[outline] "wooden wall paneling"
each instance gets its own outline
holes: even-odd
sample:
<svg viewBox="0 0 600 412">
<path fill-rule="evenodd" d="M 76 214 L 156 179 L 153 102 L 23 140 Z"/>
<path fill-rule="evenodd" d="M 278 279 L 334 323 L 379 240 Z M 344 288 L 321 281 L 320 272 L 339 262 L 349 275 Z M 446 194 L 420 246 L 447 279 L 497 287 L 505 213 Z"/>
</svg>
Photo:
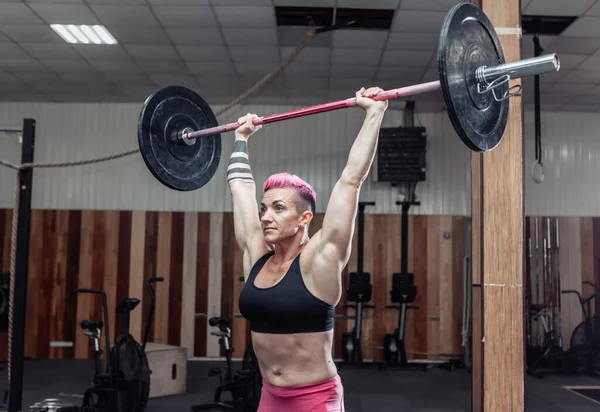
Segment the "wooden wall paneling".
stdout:
<svg viewBox="0 0 600 412">
<path fill-rule="evenodd" d="M 154 332 L 153 341 L 157 343 L 168 344 L 168 329 L 170 309 L 169 294 L 171 283 L 171 252 L 172 213 L 168 212 L 158 212 L 158 219 L 156 247 L 156 268 L 154 276 L 163 277 L 164 281 L 156 286 L 156 310 L 154 320 Z M 145 291 L 145 297 L 150 305 L 150 294 Z"/>
<path fill-rule="evenodd" d="M 56 256 L 56 231 L 55 211 L 47 210 L 39 211 L 42 215 L 42 241 L 43 247 L 41 257 L 41 272 L 39 273 L 40 287 L 38 298 L 37 356 L 41 358 L 49 358 L 50 353 L 50 349 L 49 345 L 50 337 L 51 320 L 48 315 L 51 311 L 54 288 L 54 263 Z"/>
<path fill-rule="evenodd" d="M 94 289 L 104 289 L 105 253 L 104 249 L 106 236 L 105 227 L 106 211 L 95 211 L 92 215 L 92 219 L 93 223 L 91 236 L 92 246 L 90 257 L 91 266 L 89 272 L 80 275 L 90 277 L 90 287 Z M 87 319 L 103 319 L 103 309 L 101 296 L 93 294 L 84 294 L 82 297 L 89 300 L 90 304 L 90 309 L 87 315 Z M 109 321 L 109 339 L 113 342 L 115 323 L 115 311 L 110 309 L 114 307 L 114 297 L 111 298 L 110 291 L 105 290 L 107 297 L 107 309 Z M 88 344 L 86 356 L 90 356 L 92 352 L 92 347 Z M 103 332 L 106 336 L 106 325 Z"/>
<path fill-rule="evenodd" d="M 438 242 L 439 246 L 439 261 L 440 263 L 438 276 L 439 282 L 439 316 L 438 326 L 439 330 L 438 334 L 440 341 L 439 343 L 440 353 L 445 354 L 453 353 L 453 329 L 457 326 L 453 317 L 453 309 L 455 297 L 453 295 L 454 270 L 453 263 L 453 240 L 452 236 L 453 228 L 453 220 L 451 216 L 444 216 L 438 218 L 439 226 Z"/>
<path fill-rule="evenodd" d="M 82 212 L 80 261 L 78 283 L 77 288 L 92 288 L 93 286 L 91 277 L 93 264 L 92 257 L 94 245 L 94 236 L 95 212 L 87 210 Z M 79 325 L 82 320 L 89 319 L 93 305 L 92 300 L 95 298 L 100 299 L 100 298 L 90 294 L 79 293 L 77 296 L 77 315 L 76 324 Z M 75 358 L 82 359 L 88 358 L 89 354 L 89 349 L 88 338 L 81 333 L 76 333 L 74 342 L 75 348 Z M 37 226 L 32 223 L 32 228 Z M 37 243 L 37 237 L 33 239 Z M 32 285 L 32 291 L 36 287 Z"/>
<path fill-rule="evenodd" d="M 438 354 L 441 352 L 440 339 L 440 277 L 442 274 L 443 263 L 440 254 L 440 239 L 442 235 L 442 229 L 438 222 L 439 218 L 436 216 L 428 216 L 427 241 L 427 257 L 428 261 L 427 286 L 427 296 L 426 300 L 428 316 L 428 335 L 428 344 L 427 353 Z M 439 359 L 439 356 L 429 356 L 430 359 Z"/>
<path fill-rule="evenodd" d="M 129 293 L 130 268 L 132 255 L 131 254 L 132 213 L 129 211 L 120 211 L 118 218 L 119 223 L 118 226 L 117 268 L 116 287 L 116 302 L 120 302 L 127 298 L 130 298 Z M 123 323 L 118 321 L 114 327 L 116 337 L 123 333 Z M 141 308 L 138 304 L 138 307 L 135 311 L 141 312 Z M 132 329 L 134 326 L 132 319 L 130 318 Z"/>
<path fill-rule="evenodd" d="M 448 336 L 450 339 L 450 353 L 455 354 L 460 354 L 464 353 L 464 349 L 462 345 L 462 334 L 463 326 L 462 321 L 463 317 L 464 293 L 464 284 L 465 280 L 464 275 L 464 267 L 465 247 L 464 243 L 465 231 L 465 217 L 452 216 L 451 221 L 452 228 L 450 244 L 452 248 L 452 275 L 451 286 L 452 301 L 452 314 L 449 318 L 450 326 L 448 330 Z"/>
<path fill-rule="evenodd" d="M 228 318 L 232 329 L 232 335 L 238 335 L 238 331 L 233 330 L 233 311 L 234 289 L 234 280 L 236 271 L 235 262 L 235 254 L 238 247 L 235 237 L 234 222 L 232 213 L 227 213 L 223 215 L 222 258 L 222 284 L 220 289 L 221 299 L 221 304 L 220 313 L 214 316 L 224 316 Z M 224 356 L 224 348 L 220 346 L 219 350 L 220 356 Z M 209 286 L 209 292 L 213 294 L 213 289 Z M 213 340 L 217 340 L 214 336 Z"/>
<path fill-rule="evenodd" d="M 207 356 L 207 340 L 209 335 L 207 318 L 203 316 L 196 316 L 195 314 L 207 314 L 211 295 L 209 292 L 209 283 L 211 278 L 215 276 L 220 276 L 220 271 L 211 260 L 213 251 L 220 253 L 221 241 L 221 233 L 222 223 L 217 223 L 211 232 L 212 220 L 212 214 L 208 213 L 199 213 L 197 216 L 197 242 L 195 275 L 196 279 L 195 296 L 194 331 L 194 356 L 199 357 Z M 220 305 L 219 301 L 211 304 Z M 214 231 L 216 233 L 217 239 L 215 239 Z"/>
<path fill-rule="evenodd" d="M 103 288 L 107 295 L 108 308 L 111 330 L 110 329 L 112 343 L 117 335 L 116 328 L 117 323 L 123 324 L 123 316 L 116 313 L 116 308 L 119 302 L 117 299 L 118 291 L 119 245 L 119 236 L 120 216 L 119 211 L 111 211 L 104 212 L 105 219 L 103 228 L 105 232 L 104 243 L 100 249 L 104 251 L 104 261 L 102 279 L 103 277 Z M 141 310 L 139 304 L 135 311 Z"/>
<path fill-rule="evenodd" d="M 233 355 L 238 358 L 242 358 L 246 347 L 250 342 L 247 339 L 247 335 L 246 331 L 248 322 L 241 316 L 239 308 L 239 296 L 244 285 L 244 281 L 239 279 L 243 276 L 243 254 L 236 242 L 231 260 L 233 264 L 231 276 L 232 298 L 231 304 L 232 334 L 232 344 L 235 351 Z"/>
<path fill-rule="evenodd" d="M 391 293 L 393 281 L 393 273 L 399 273 L 401 269 L 401 249 L 402 241 L 401 237 L 402 227 L 402 223 L 401 214 L 384 216 L 380 221 L 380 228 L 385 228 L 383 232 L 387 243 L 382 246 L 387 249 L 386 256 L 385 272 L 381 275 L 386 278 L 386 303 L 392 305 L 399 305 L 396 303 L 391 303 Z M 392 334 L 398 326 L 398 321 L 400 313 L 398 310 L 385 310 L 383 307 L 384 313 L 385 325 L 384 330 Z M 412 226 L 412 220 L 409 214 L 408 225 L 408 231 L 411 232 Z M 411 325 L 407 323 L 405 327 L 405 337 L 406 335 L 406 329 L 413 328 L 415 323 Z M 410 255 L 408 255 L 407 267 L 410 264 Z M 383 336 L 378 341 L 383 343 Z"/>
<path fill-rule="evenodd" d="M 50 316 L 48 320 L 50 323 L 50 338 L 48 343 L 55 341 L 64 341 L 64 320 L 63 315 L 67 310 L 65 303 L 67 295 L 75 293 L 71 290 L 66 289 L 68 249 L 68 237 L 69 231 L 68 227 L 69 219 L 69 212 L 64 210 L 54 211 L 56 232 L 55 234 L 56 240 L 56 255 L 54 259 L 53 282 L 54 289 L 52 294 Z M 63 347 L 49 347 L 50 351 L 49 358 L 62 358 Z"/>
<path fill-rule="evenodd" d="M 368 255 L 372 256 L 371 276 L 373 287 L 373 302 L 377 307 L 373 314 L 373 330 L 372 338 L 374 346 L 382 346 L 385 333 L 393 333 L 393 329 L 389 330 L 385 321 L 385 312 L 384 308 L 388 303 L 389 299 L 387 278 L 388 276 L 385 263 L 387 244 L 386 234 L 383 230 L 381 215 L 373 215 L 371 220 L 373 236 L 371 238 L 372 252 Z M 380 349 L 374 352 L 374 361 L 383 361 L 383 353 Z M 369 224 L 365 220 L 365 233 Z"/>
<path fill-rule="evenodd" d="M 143 302 L 145 295 L 143 285 L 146 274 L 145 256 L 146 244 L 146 227 L 147 225 L 146 212 L 142 211 L 135 211 L 131 213 L 131 226 L 130 245 L 127 244 L 124 238 L 123 248 L 129 248 L 130 261 L 129 272 L 128 297 L 136 298 Z M 143 338 L 143 312 L 143 305 L 131 313 L 131 334 L 139 343 Z M 151 335 L 147 340 L 152 341 Z"/>
<path fill-rule="evenodd" d="M 61 317 L 64 324 L 63 331 L 63 340 L 69 342 L 73 342 L 73 346 L 63 348 L 62 353 L 63 358 L 75 358 L 75 349 L 74 344 L 76 340 L 76 334 L 82 333 L 77 322 L 77 309 L 78 297 L 74 290 L 78 287 L 79 275 L 80 245 L 82 211 L 68 211 L 68 223 L 66 269 L 65 283 L 64 312 Z M 30 297 L 34 288 L 31 278 L 34 272 L 31 268 L 31 264 L 32 260 L 30 256 L 30 265 L 28 297 L 28 311 L 33 303 Z M 35 241 L 32 229 L 32 242 Z M 30 329 L 29 323 L 26 328 Z"/>
<path fill-rule="evenodd" d="M 183 217 L 182 256 L 181 302 L 180 306 L 181 314 L 180 345 L 187 349 L 187 358 L 194 357 L 195 337 L 195 313 L 196 309 L 195 305 L 197 288 L 198 242 L 199 233 L 198 228 L 198 213 L 192 212 L 185 212 Z"/>
<path fill-rule="evenodd" d="M 221 212 L 210 213 L 210 228 L 209 259 L 208 282 L 206 299 L 207 301 L 207 319 L 203 319 L 206 324 L 211 316 L 229 315 L 222 312 L 222 297 L 224 281 L 227 272 L 226 267 L 229 257 L 224 250 L 224 241 L 230 232 L 224 232 L 224 224 L 231 225 L 231 219 Z M 205 339 L 206 341 L 206 356 L 211 357 L 216 357 L 220 356 L 220 348 L 217 339 L 209 333 L 213 330 L 207 326 Z"/>
<path fill-rule="evenodd" d="M 182 314 L 183 286 L 184 237 L 185 233 L 184 227 L 185 219 L 184 212 L 173 212 L 171 222 L 170 278 L 170 283 L 168 300 L 169 304 L 168 315 L 165 326 L 168 331 L 168 338 L 167 343 L 171 345 L 181 346 L 181 330 L 183 321 Z"/>
<path fill-rule="evenodd" d="M 418 306 L 419 310 L 412 310 L 408 312 L 411 320 L 409 324 L 411 328 L 407 331 L 406 342 L 407 352 L 417 352 L 421 354 L 407 355 L 408 359 L 426 359 L 428 348 L 428 327 L 429 323 L 428 316 L 427 294 L 428 274 L 429 268 L 427 254 L 426 255 L 428 240 L 428 220 L 427 216 L 421 215 L 414 215 L 410 217 L 413 222 L 411 234 L 410 238 L 412 247 L 411 260 L 411 268 L 408 270 L 413 272 L 415 276 L 415 284 L 417 288 L 417 295 L 413 305 Z"/>
<path fill-rule="evenodd" d="M 416 310 L 407 310 L 406 315 L 406 323 L 404 341 L 408 359 L 414 358 L 415 347 L 415 341 L 414 337 L 416 332 L 419 328 L 419 326 L 415 321 Z M 407 259 L 407 269 L 409 273 L 413 273 L 415 277 L 415 283 L 418 282 L 416 278 L 420 275 L 416 273 L 414 265 L 415 263 L 414 232 L 415 215 L 409 214 L 408 219 L 408 236 Z M 401 231 L 400 233 L 400 245 L 402 244 Z M 396 271 L 400 272 L 401 265 Z M 417 295 L 418 297 L 420 291 L 418 289 Z M 412 305 L 416 305 L 416 301 L 411 304 Z"/>
<path fill-rule="evenodd" d="M 44 228 L 43 219 L 44 216 L 43 211 L 33 209 L 31 214 L 30 231 L 29 272 L 28 275 L 28 290 L 26 320 L 25 349 L 24 356 L 34 358 L 38 356 L 37 352 L 39 336 L 38 331 L 40 304 L 41 282 L 41 276 L 43 269 L 44 240 L 43 235 Z M 7 356 L 3 353 L 3 359 Z"/>
<path fill-rule="evenodd" d="M 148 318 L 151 301 L 150 293 L 144 287 L 144 283 L 146 279 L 158 276 L 158 269 L 157 267 L 159 260 L 158 250 L 159 246 L 159 228 L 160 223 L 159 219 L 160 213 L 155 211 L 147 211 L 145 215 L 145 231 L 143 239 L 144 247 L 144 261 L 141 283 L 142 290 L 141 309 L 142 318 L 139 320 L 141 330 L 144 331 L 144 320 Z M 161 285 L 157 285 L 156 296 L 156 314 L 157 314 L 150 326 L 148 337 L 148 341 L 153 342 L 157 342 L 155 335 L 157 326 L 158 313 L 162 310 L 162 297 L 165 290 L 168 290 L 168 276 L 166 276 L 164 281 Z M 160 344 L 160 336 L 158 341 Z M 163 260 L 161 255 L 160 260 Z"/>
<path fill-rule="evenodd" d="M 376 305 L 375 309 L 363 309 L 363 320 L 361 332 L 361 344 L 364 360 L 373 360 L 377 351 L 374 347 L 381 346 L 383 342 L 378 342 L 374 340 L 374 334 L 377 326 L 374 321 L 376 312 L 383 310 L 382 306 L 383 302 L 375 300 L 372 289 L 371 301 L 365 304 Z M 363 271 L 369 273 L 371 277 L 371 283 L 373 283 L 373 237 L 375 236 L 373 222 L 373 214 L 365 213 L 364 222 Z M 358 237 L 356 234 L 353 238 L 352 249 L 353 251 L 343 278 L 343 302 L 347 301 L 347 297 L 348 279 L 349 273 L 357 271 L 358 259 Z M 354 320 L 350 320 L 345 322 L 340 322 L 345 328 L 339 328 L 341 333 L 347 332 L 351 332 L 355 324 Z M 337 346 L 338 352 L 341 352 L 340 348 L 341 342 Z M 357 226 L 355 234 L 359 230 Z M 337 356 L 341 358 L 341 353 Z"/>
</svg>

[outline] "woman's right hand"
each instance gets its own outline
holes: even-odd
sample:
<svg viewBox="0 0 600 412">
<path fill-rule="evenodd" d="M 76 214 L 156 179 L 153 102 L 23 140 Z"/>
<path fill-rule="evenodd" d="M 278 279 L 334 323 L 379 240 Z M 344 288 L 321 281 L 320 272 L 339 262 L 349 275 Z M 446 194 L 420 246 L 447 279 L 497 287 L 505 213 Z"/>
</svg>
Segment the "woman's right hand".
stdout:
<svg viewBox="0 0 600 412">
<path fill-rule="evenodd" d="M 241 125 L 235 130 L 236 139 L 241 139 L 246 140 L 253 134 L 257 131 L 262 128 L 262 124 L 257 126 L 253 124 L 253 120 L 258 118 L 257 114 L 252 114 L 248 113 L 247 115 L 239 118 L 237 122 Z"/>
</svg>

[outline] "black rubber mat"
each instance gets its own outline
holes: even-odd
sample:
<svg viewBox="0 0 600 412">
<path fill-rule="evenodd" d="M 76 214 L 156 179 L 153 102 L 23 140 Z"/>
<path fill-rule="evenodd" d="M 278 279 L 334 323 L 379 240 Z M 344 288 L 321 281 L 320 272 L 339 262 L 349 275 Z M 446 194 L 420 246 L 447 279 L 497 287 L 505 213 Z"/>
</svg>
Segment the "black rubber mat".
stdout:
<svg viewBox="0 0 600 412">
<path fill-rule="evenodd" d="M 592 388 L 570 388 L 570 390 L 579 394 L 596 402 L 600 403 L 600 388 L 596 387 Z"/>
</svg>

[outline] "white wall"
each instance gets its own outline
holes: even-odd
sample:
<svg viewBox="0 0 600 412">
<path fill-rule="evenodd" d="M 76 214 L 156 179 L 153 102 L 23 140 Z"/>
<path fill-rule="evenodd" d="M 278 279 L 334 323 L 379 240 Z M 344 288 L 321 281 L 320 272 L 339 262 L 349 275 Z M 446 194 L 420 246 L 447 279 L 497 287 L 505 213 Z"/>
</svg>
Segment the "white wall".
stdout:
<svg viewBox="0 0 600 412">
<path fill-rule="evenodd" d="M 224 174 L 232 146 L 233 133 L 223 134 L 223 151 L 219 170 L 211 182 L 197 191 L 182 193 L 168 189 L 156 181 L 145 166 L 139 154 L 97 165 L 56 169 L 35 169 L 33 207 L 68 209 L 126 209 L 209 211 L 231 211 L 231 202 Z M 365 117 L 361 108 L 350 108 L 267 125 L 250 142 L 251 164 L 257 181 L 262 183 L 272 172 L 287 171 L 300 175 L 313 185 L 318 195 L 318 211 L 324 211 L 328 196 L 346 161 L 352 143 Z M 136 127 L 140 106 L 136 104 L 47 104 L 18 103 L 0 105 L 0 125 L 18 126 L 25 116 L 35 118 L 37 123 L 35 162 L 60 162 L 93 158 L 124 151 L 137 147 Z M 427 126 L 429 135 L 428 181 L 417 189 L 422 205 L 414 212 L 432 214 L 464 214 L 470 203 L 468 180 L 469 152 L 450 131 L 448 121 L 439 115 L 419 114 L 419 120 Z M 399 210 L 395 204 L 397 191 L 386 184 L 368 180 L 362 192 L 362 199 L 377 201 L 377 213 L 394 213 Z M 0 207 L 11 207 L 14 193 L 14 171 L 0 167 Z M 223 116 L 220 122 L 231 122 L 247 112 L 270 114 L 293 109 L 286 106 L 252 106 L 235 108 Z M 17 142 L 5 138 L 0 141 L 0 158 L 18 162 L 20 149 Z M 395 126 L 401 124 L 401 111 L 388 110 L 384 125 Z"/>
<path fill-rule="evenodd" d="M 168 189 L 156 181 L 146 168 L 139 154 L 97 165 L 56 169 L 37 169 L 35 173 L 33 208 L 214 211 L 231 211 L 231 204 L 224 173 L 232 145 L 233 134 L 223 134 L 223 151 L 219 169 L 212 181 L 198 191 L 182 193 Z M 600 130 L 600 121 L 594 113 L 542 113 L 542 140 L 544 154 L 545 180 L 542 184 L 533 183 L 529 173 L 534 157 L 534 134 L 533 113 L 525 112 L 525 193 L 526 215 L 593 216 L 600 215 L 600 191 L 596 182 L 600 176 L 600 140 L 596 137 Z M 318 211 L 324 210 L 328 196 L 346 161 L 350 147 L 363 120 L 363 112 L 357 107 L 305 117 L 267 125 L 252 140 L 250 146 L 251 164 L 258 183 L 264 181 L 269 174 L 285 170 L 300 175 L 314 186 L 318 194 Z M 20 127 L 23 117 L 31 117 L 37 120 L 36 162 L 59 162 L 93 158 L 137 148 L 136 131 L 140 104 L 62 104 L 2 103 L 0 107 L 0 126 L 5 127 Z M 417 191 L 422 206 L 411 209 L 411 213 L 469 215 L 470 211 L 470 152 L 458 139 L 445 114 L 420 113 L 416 121 L 426 126 L 428 131 L 427 182 L 420 184 Z M 384 183 L 377 183 L 369 179 L 363 187 L 361 199 L 377 201 L 377 207 L 368 211 L 378 213 L 398 213 L 397 190 Z M 12 170 L 0 167 L 0 208 L 12 207 L 14 195 L 14 174 Z M 232 109 L 219 122 L 230 122 L 246 112 L 269 114 L 293 109 L 288 106 L 243 106 Z M 0 134 L 0 158 L 18 163 L 21 148 L 16 139 Z M 402 111 L 388 110 L 383 126 L 401 125 Z"/>
<path fill-rule="evenodd" d="M 600 216 L 600 135 L 600 118 L 597 113 L 541 113 L 541 129 L 544 170 L 545 177 L 543 182 L 539 184 L 534 182 L 531 176 L 531 167 L 535 157 L 535 130 L 533 113 L 527 112 L 525 119 L 525 211 L 527 215 L 538 216 Z"/>
</svg>

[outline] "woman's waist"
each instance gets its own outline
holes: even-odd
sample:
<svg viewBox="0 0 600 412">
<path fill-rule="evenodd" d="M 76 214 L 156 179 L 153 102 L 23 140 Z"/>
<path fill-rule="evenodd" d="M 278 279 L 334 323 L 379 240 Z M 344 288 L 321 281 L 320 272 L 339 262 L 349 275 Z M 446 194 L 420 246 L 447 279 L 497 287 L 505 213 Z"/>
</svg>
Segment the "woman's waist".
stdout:
<svg viewBox="0 0 600 412">
<path fill-rule="evenodd" d="M 252 332 L 253 347 L 260 366 L 263 377 L 276 386 L 287 386 L 300 384 L 300 382 L 311 383 L 316 381 L 315 379 L 325 380 L 334 376 L 336 371 L 332 355 L 332 348 L 333 334 L 329 332 L 320 332 L 305 334 L 293 334 L 289 335 L 267 334 Z"/>
</svg>

